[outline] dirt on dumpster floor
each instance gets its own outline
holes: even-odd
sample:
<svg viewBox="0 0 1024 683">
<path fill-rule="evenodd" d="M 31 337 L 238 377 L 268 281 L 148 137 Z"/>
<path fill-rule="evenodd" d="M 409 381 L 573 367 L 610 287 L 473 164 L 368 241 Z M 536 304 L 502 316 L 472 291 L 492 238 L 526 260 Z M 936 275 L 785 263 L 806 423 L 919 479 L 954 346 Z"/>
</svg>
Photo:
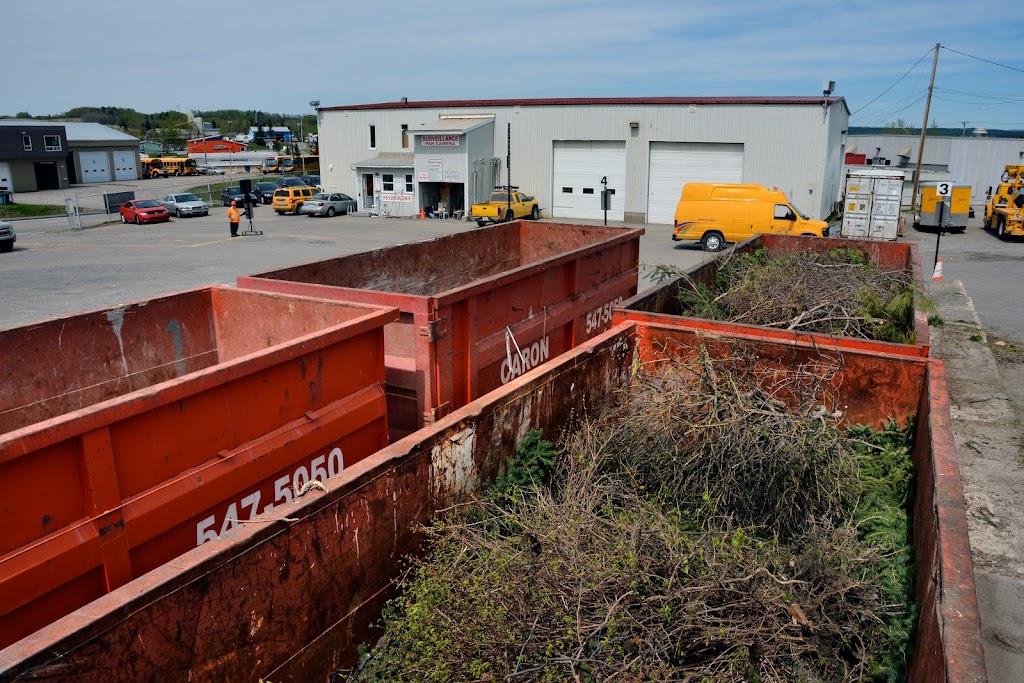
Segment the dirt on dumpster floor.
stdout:
<svg viewBox="0 0 1024 683">
<path fill-rule="evenodd" d="M 1024 413 L 1024 342 L 989 337 L 983 329 L 972 302 L 960 281 L 930 282 L 929 293 L 938 306 L 943 325 L 933 327 L 932 355 L 944 361 L 948 381 L 952 422 L 964 492 L 989 681 L 1024 681 L 1024 558 L 1024 443 L 1021 430 Z"/>
</svg>

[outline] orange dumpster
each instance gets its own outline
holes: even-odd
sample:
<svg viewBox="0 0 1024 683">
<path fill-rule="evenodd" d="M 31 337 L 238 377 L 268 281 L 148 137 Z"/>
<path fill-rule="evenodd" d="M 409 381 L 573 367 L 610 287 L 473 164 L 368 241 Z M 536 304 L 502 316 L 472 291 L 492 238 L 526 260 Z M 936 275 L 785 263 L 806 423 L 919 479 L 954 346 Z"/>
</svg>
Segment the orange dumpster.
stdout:
<svg viewBox="0 0 1024 683">
<path fill-rule="evenodd" d="M 613 306 L 636 294 L 640 236 L 645 230 L 516 221 L 479 230 L 237 278 L 239 287 L 399 307 L 402 319 L 385 329 L 388 406 L 392 440 L 403 437 L 609 328 Z"/>
<path fill-rule="evenodd" d="M 237 290 L 229 287 L 209 287 L 0 331 L 0 374 L 5 380 L 0 399 L 0 623 L 0 648 L 274 507 L 288 501 L 311 479 L 325 480 L 387 444 L 386 405 L 383 389 L 383 326 L 398 317 L 396 309 Z"/>
<path fill-rule="evenodd" d="M 402 556 L 420 551 L 423 525 L 437 512 L 463 501 L 466 494 L 496 475 L 527 429 L 539 427 L 552 436 L 575 414 L 597 408 L 671 354 L 687 354 L 703 344 L 712 355 L 737 354 L 757 359 L 766 369 L 801 367 L 825 354 L 840 371 L 835 380 L 836 401 L 848 407 L 847 420 L 875 425 L 893 416 L 915 416 L 914 462 L 917 470 L 913 517 L 919 619 L 910 682 L 984 683 L 986 678 L 964 506 L 951 430 L 944 369 L 940 360 L 868 350 L 822 349 L 811 341 L 732 337 L 668 324 L 629 322 L 604 333 L 354 465 L 329 482 L 330 490 L 274 508 L 265 524 L 242 526 L 125 586 L 0 653 L 0 682 L 72 676 L 78 681 L 100 683 L 129 671 L 135 680 L 325 680 L 332 671 L 356 664 L 359 644 L 374 641 L 381 608 L 404 566 Z"/>
<path fill-rule="evenodd" d="M 639 293 L 616 307 L 613 318 L 615 325 L 627 320 L 644 320 L 654 322 L 665 322 L 713 331 L 744 335 L 749 334 L 786 341 L 793 340 L 813 341 L 825 347 L 839 347 L 862 350 L 877 350 L 888 353 L 905 354 L 926 357 L 929 351 L 929 334 L 926 314 L 918 309 L 914 314 L 915 344 L 903 344 L 792 331 L 745 324 L 688 317 L 679 300 L 679 291 L 690 286 L 687 279 L 707 285 L 713 284 L 718 268 L 717 261 L 712 260 L 697 265 L 687 271 L 686 276 L 677 277 Z M 773 234 L 760 234 L 733 247 L 732 253 L 738 254 L 747 253 L 763 247 L 771 253 L 783 253 L 802 250 L 810 250 L 827 252 L 834 249 L 861 249 L 866 252 L 870 263 L 883 270 L 901 271 L 911 275 L 914 285 L 921 290 L 923 283 L 919 252 L 917 244 L 866 240 L 808 237 Z"/>
</svg>

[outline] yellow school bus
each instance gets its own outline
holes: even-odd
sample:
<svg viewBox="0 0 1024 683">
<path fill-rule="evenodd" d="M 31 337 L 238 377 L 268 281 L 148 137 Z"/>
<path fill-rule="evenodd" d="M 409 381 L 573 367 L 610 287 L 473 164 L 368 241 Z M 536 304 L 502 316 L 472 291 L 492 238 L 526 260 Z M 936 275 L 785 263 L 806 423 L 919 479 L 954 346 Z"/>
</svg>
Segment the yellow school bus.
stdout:
<svg viewBox="0 0 1024 683">
<path fill-rule="evenodd" d="M 198 170 L 196 161 L 190 158 L 174 157 L 162 157 L 152 160 L 159 161 L 161 166 L 166 169 L 170 175 L 183 176 L 198 175 Z"/>
</svg>

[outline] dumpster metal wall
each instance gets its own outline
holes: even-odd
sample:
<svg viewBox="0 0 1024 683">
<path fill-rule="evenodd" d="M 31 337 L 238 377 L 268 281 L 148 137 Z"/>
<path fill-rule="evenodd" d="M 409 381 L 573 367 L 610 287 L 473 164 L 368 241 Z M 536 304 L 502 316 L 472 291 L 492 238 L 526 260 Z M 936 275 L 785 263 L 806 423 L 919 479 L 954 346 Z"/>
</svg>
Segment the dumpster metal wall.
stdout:
<svg viewBox="0 0 1024 683">
<path fill-rule="evenodd" d="M 383 389 L 383 326 L 398 317 L 396 309 L 245 291 L 224 287 L 208 287 L 1 331 L 0 375 L 6 379 L 0 403 L 0 617 L 0 646 L 7 645 L 185 552 L 294 495 L 292 485 L 335 474 L 387 444 L 386 405 Z"/>
<path fill-rule="evenodd" d="M 674 278 L 640 293 L 616 307 L 613 324 L 619 324 L 627 320 L 642 320 L 675 324 L 706 330 L 740 335 L 751 334 L 781 341 L 811 341 L 825 348 L 838 347 L 926 357 L 929 352 L 929 333 L 926 313 L 920 310 L 914 311 L 914 328 L 916 339 L 915 344 L 901 344 L 812 333 L 804 333 L 732 322 L 704 320 L 687 316 L 679 300 L 679 292 L 690 287 L 688 280 L 711 286 L 717 273 L 717 261 L 711 260 L 697 265 L 687 271 L 685 276 Z M 762 234 L 736 245 L 731 253 L 739 254 L 751 252 L 762 247 L 773 253 L 786 253 L 803 250 L 826 251 L 839 248 L 856 248 L 865 250 L 870 262 L 882 270 L 901 271 L 911 275 L 915 288 L 924 289 L 918 246 L 913 243 L 898 243 L 877 241 Z"/>
<path fill-rule="evenodd" d="M 402 310 L 401 320 L 385 329 L 388 405 L 392 439 L 403 437 L 566 351 L 610 327 L 613 306 L 636 294 L 641 230 L 516 221 L 469 232 L 237 278 L 240 287 L 394 306 Z"/>
<path fill-rule="evenodd" d="M 822 353 L 812 343 L 730 338 L 666 325 L 627 323 L 578 346 L 551 364 L 528 373 L 438 422 L 366 459 L 328 482 L 330 491 L 273 510 L 263 524 L 243 526 L 116 591 L 0 653 L 0 681 L 60 679 L 72 673 L 80 681 L 104 681 L 128 675 L 134 679 L 320 681 L 331 671 L 355 663 L 358 645 L 379 635 L 371 628 L 402 567 L 402 555 L 417 552 L 421 538 L 415 528 L 498 472 L 502 459 L 531 427 L 540 427 L 554 435 L 571 413 L 591 410 L 630 382 L 631 367 L 650 368 L 667 353 L 687 353 L 706 341 L 710 352 L 760 354 L 765 365 L 785 368 Z M 916 683 L 986 681 L 963 504 L 952 441 L 941 362 L 920 358 L 842 349 L 825 353 L 843 362 L 839 399 L 851 408 L 849 420 L 875 424 L 893 415 L 918 416 L 914 458 L 918 468 L 914 530 L 921 618 L 910 680 Z"/>
</svg>

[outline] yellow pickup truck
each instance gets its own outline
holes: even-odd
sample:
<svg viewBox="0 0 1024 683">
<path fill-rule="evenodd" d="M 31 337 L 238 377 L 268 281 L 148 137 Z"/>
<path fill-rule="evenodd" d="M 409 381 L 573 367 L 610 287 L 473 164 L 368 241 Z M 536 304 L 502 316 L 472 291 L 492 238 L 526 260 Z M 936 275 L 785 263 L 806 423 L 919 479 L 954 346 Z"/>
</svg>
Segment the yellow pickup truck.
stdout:
<svg viewBox="0 0 1024 683">
<path fill-rule="evenodd" d="M 486 203 L 471 205 L 470 216 L 481 227 L 490 223 L 509 221 L 519 218 L 528 218 L 536 221 L 540 216 L 539 206 L 535 198 L 514 189 L 510 192 L 503 189 L 492 192 Z"/>
</svg>

